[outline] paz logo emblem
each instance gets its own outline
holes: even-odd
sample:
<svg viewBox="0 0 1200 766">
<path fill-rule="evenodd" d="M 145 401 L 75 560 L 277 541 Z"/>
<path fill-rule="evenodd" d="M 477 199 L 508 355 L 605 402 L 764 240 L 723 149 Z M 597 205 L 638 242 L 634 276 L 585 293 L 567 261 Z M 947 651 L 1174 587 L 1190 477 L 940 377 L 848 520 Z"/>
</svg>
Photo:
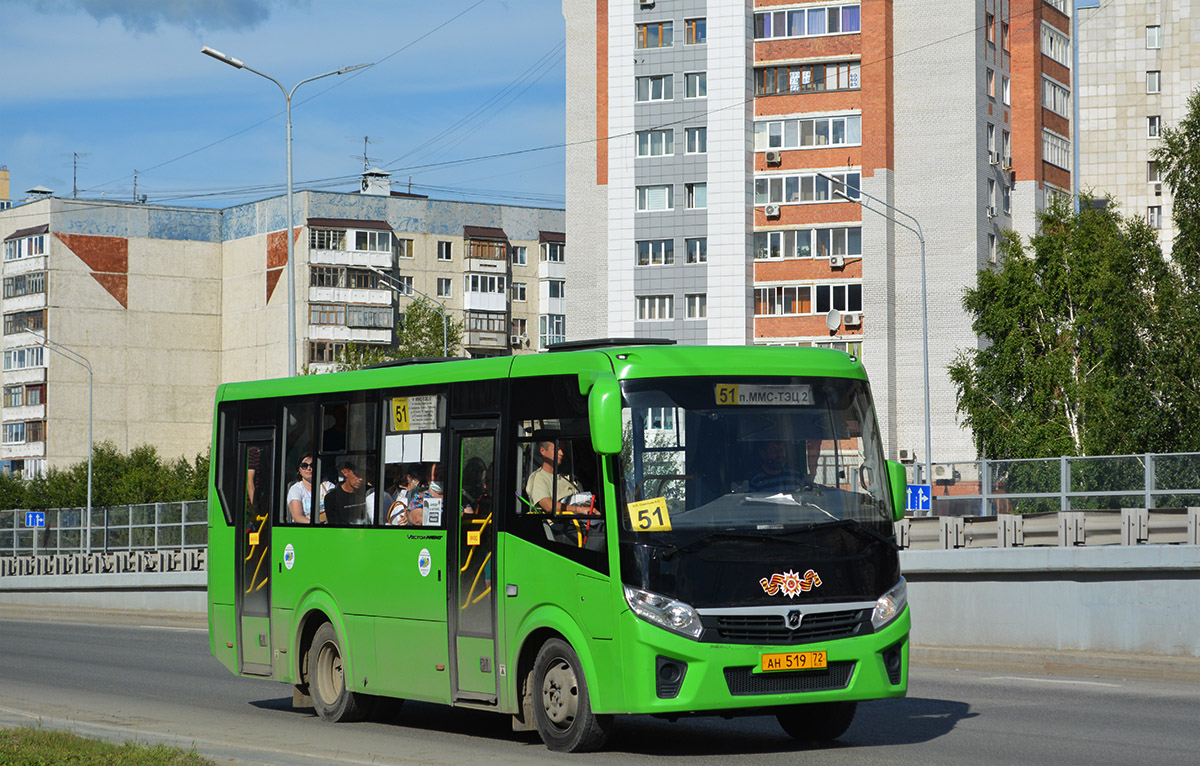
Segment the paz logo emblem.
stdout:
<svg viewBox="0 0 1200 766">
<path fill-rule="evenodd" d="M 284 565 L 288 570 L 292 569 L 295 563 L 295 553 L 293 545 L 289 543 L 286 546 L 284 552 Z"/>
<path fill-rule="evenodd" d="M 822 585 L 822 581 L 814 570 L 809 569 L 802 576 L 793 571 L 773 574 L 770 578 L 760 578 L 760 585 L 767 594 L 772 596 L 780 593 L 792 599 L 803 592 L 807 592 Z"/>
<path fill-rule="evenodd" d="M 801 621 L 801 612 L 798 610 L 790 610 L 786 616 L 786 623 L 789 628 L 794 629 L 799 628 Z"/>
</svg>

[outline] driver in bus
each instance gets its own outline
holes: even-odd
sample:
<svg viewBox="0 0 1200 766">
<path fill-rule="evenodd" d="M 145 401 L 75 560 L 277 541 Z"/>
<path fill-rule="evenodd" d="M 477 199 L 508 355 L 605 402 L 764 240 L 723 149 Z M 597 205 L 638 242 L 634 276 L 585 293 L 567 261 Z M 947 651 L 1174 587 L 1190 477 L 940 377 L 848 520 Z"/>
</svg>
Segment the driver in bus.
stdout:
<svg viewBox="0 0 1200 766">
<path fill-rule="evenodd" d="M 541 464 L 539 469 L 533 472 L 526 483 L 526 490 L 532 505 L 546 513 L 598 514 L 592 494 L 583 491 L 572 477 L 558 470 L 564 456 L 564 450 L 553 441 L 542 441 L 537 444 Z"/>
<path fill-rule="evenodd" d="M 761 470 L 749 480 L 749 489 L 754 492 L 784 492 L 802 487 L 805 482 L 804 476 L 792 469 L 784 442 L 776 440 L 763 443 L 759 449 L 759 454 Z"/>
</svg>

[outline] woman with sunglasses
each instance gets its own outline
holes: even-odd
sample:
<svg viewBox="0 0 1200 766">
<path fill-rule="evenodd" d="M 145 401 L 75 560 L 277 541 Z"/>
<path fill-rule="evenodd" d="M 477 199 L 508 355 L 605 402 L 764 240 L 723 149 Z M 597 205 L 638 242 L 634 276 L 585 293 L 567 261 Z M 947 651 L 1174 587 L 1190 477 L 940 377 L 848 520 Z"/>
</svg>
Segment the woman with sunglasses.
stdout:
<svg viewBox="0 0 1200 766">
<path fill-rule="evenodd" d="M 304 524 L 311 523 L 312 501 L 312 481 L 314 466 L 312 455 L 306 455 L 301 460 L 298 467 L 299 480 L 290 486 L 287 496 L 287 506 L 293 522 Z M 325 494 L 332 485 L 328 482 L 322 482 L 320 486 L 320 500 L 318 507 L 323 512 L 323 501 Z"/>
</svg>

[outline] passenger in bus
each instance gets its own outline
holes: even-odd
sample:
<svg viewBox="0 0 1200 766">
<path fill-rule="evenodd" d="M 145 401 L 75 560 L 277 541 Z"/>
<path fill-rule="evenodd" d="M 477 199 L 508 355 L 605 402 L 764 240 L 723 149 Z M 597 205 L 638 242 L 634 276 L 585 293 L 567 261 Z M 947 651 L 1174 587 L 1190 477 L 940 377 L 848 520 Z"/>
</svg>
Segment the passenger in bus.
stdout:
<svg viewBox="0 0 1200 766">
<path fill-rule="evenodd" d="M 803 474 L 794 471 L 789 460 L 786 446 L 781 440 L 763 442 L 758 451 L 761 469 L 749 480 L 749 490 L 755 492 L 782 492 L 800 488 L 805 482 Z"/>
<path fill-rule="evenodd" d="M 325 516 L 331 525 L 364 525 L 369 521 L 364 477 L 358 465 L 352 461 L 344 461 L 338 465 L 338 470 L 342 477 L 342 482 L 334 489 L 329 491 L 325 498 Z"/>
<path fill-rule="evenodd" d="M 526 483 L 526 491 L 533 507 L 547 513 L 599 514 L 590 493 L 584 492 L 572 477 L 558 470 L 564 456 L 564 450 L 553 441 L 540 441 L 537 446 L 540 463 L 540 467 L 532 473 Z"/>
<path fill-rule="evenodd" d="M 409 524 L 409 509 L 416 500 L 420 490 L 422 479 L 422 472 L 419 464 L 412 464 L 403 470 L 401 483 L 394 489 L 393 500 L 388 510 L 387 517 L 387 524 L 404 526 Z M 419 503 L 418 505 L 418 519 L 419 517 Z"/>
<path fill-rule="evenodd" d="M 442 510 L 443 496 L 443 490 L 441 480 L 441 463 L 430 466 L 430 482 L 426 488 L 416 492 L 409 504 L 407 522 L 409 526 L 440 525 L 440 515 Z"/>
<path fill-rule="evenodd" d="M 290 486 L 287 495 L 287 505 L 291 519 L 294 523 L 311 524 L 311 518 L 313 490 L 312 485 L 314 462 L 312 455 L 305 455 L 301 460 L 298 466 L 298 472 L 299 480 Z M 326 494 L 334 485 L 330 482 L 320 482 L 317 507 L 319 513 L 323 513 L 323 502 Z"/>
</svg>

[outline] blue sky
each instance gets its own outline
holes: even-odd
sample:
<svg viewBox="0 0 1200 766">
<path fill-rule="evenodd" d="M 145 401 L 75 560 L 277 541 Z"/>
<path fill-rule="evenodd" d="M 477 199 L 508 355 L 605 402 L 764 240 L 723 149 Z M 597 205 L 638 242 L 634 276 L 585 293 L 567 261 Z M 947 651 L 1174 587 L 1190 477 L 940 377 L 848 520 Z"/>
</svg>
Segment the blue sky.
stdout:
<svg viewBox="0 0 1200 766">
<path fill-rule="evenodd" d="M 160 204 L 222 206 L 283 192 L 285 173 L 283 96 L 273 83 L 200 54 L 206 44 L 278 79 L 289 89 L 302 79 L 348 65 L 377 61 L 374 68 L 304 84 L 295 94 L 292 113 L 295 187 L 356 190 L 366 135 L 371 164 L 392 171 L 398 190 L 412 177 L 413 191 L 441 198 L 563 206 L 565 150 L 558 148 L 473 163 L 457 162 L 481 156 L 561 144 L 564 139 L 564 26 L 560 0 L 342 0 L 0 0 L 0 164 L 9 167 L 13 200 L 35 185 L 50 187 L 58 197 L 72 195 L 72 153 L 79 153 L 78 196 L 132 200 L 135 168 L 138 194 Z"/>
</svg>

